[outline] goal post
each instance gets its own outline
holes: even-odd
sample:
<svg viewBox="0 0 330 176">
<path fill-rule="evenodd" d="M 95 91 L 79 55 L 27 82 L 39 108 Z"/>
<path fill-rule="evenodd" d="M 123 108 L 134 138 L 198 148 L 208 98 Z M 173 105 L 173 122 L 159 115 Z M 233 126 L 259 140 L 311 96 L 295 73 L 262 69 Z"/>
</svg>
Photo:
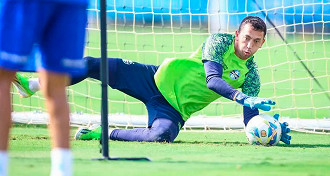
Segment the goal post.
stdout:
<svg viewBox="0 0 330 176">
<path fill-rule="evenodd" d="M 249 15 L 256 15 L 267 21 L 262 11 L 273 21 L 276 27 L 286 39 L 288 44 L 284 43 L 277 34 L 274 27 L 267 22 L 267 33 L 265 45 L 255 54 L 261 80 L 261 90 L 259 96 L 271 98 L 277 103 L 269 114 L 280 113 L 282 120 L 289 121 L 290 127 L 299 130 L 325 131 L 330 130 L 330 102 L 326 95 L 330 93 L 330 30 L 330 2 L 319 0 L 290 1 L 276 0 L 272 1 L 260 0 L 256 1 L 262 9 L 258 9 L 252 0 L 143 0 L 107 0 L 107 8 L 108 28 L 107 32 L 108 40 L 108 57 L 121 58 L 148 64 L 160 65 L 165 58 L 178 57 L 189 57 L 211 33 L 221 32 L 234 33 L 242 19 Z M 184 129 L 243 129 L 242 107 L 236 103 L 220 98 L 196 114 L 188 120 Z M 88 79 L 80 83 L 67 88 L 67 94 L 72 113 L 72 124 L 86 125 L 100 122 L 99 116 L 100 112 L 101 92 L 99 90 L 100 82 L 92 79 Z M 147 123 L 147 111 L 141 102 L 118 91 L 109 88 L 109 117 L 111 126 L 131 128 L 132 127 L 145 127 Z M 38 93 L 30 98 L 22 99 L 13 89 L 12 94 L 13 100 L 14 120 L 22 120 L 22 116 L 29 123 L 36 122 L 40 114 L 45 114 L 44 98 Z M 85 56 L 100 57 L 100 28 L 99 23 L 100 17 L 98 0 L 90 0 L 88 11 L 88 22 L 86 39 Z M 302 60 L 320 83 L 323 89 L 319 87 L 294 55 L 299 55 Z M 47 120 L 46 115 L 42 115 L 43 119 Z M 292 53 L 288 45 L 294 49 Z M 35 73 L 31 77 L 36 77 Z"/>
</svg>

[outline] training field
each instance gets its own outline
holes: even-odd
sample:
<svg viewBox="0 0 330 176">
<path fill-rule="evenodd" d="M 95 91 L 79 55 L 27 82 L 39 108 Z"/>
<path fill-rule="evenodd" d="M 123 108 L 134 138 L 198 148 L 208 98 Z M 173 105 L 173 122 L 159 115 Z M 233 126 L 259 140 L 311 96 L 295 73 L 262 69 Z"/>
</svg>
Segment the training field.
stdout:
<svg viewBox="0 0 330 176">
<path fill-rule="evenodd" d="M 326 130 L 327 134 L 318 134 L 291 132 L 292 138 L 291 145 L 280 144 L 273 147 L 255 146 L 248 144 L 244 132 L 211 131 L 182 131 L 173 143 L 154 143 L 109 141 L 110 157 L 149 157 L 153 162 L 139 161 L 92 161 L 91 159 L 101 157 L 99 141 L 72 141 L 71 145 L 74 155 L 74 176 L 101 176 L 105 175 L 142 176 L 219 176 L 223 175 L 244 176 L 266 175 L 283 176 L 289 175 L 304 176 L 317 176 L 330 175 L 330 102 L 328 96 L 330 92 L 330 33 L 329 22 L 330 2 L 321 0 L 289 1 L 266 1 L 256 0 L 288 42 L 282 41 L 272 26 L 267 22 L 268 29 L 264 45 L 254 56 L 258 67 L 261 85 L 259 97 L 270 98 L 276 102 L 271 111 L 262 113 L 272 115 L 279 113 L 281 122 L 289 119 L 297 120 L 288 127 L 293 129 L 302 128 L 319 131 Z M 177 1 L 165 0 L 123 0 L 107 0 L 107 57 L 127 59 L 145 64 L 160 65 L 166 58 L 187 58 L 196 51 L 210 34 L 218 31 L 234 34 L 239 23 L 245 16 L 256 15 L 264 19 L 264 15 L 254 5 L 254 0 L 181 0 Z M 14 124 L 10 135 L 10 167 L 9 174 L 15 176 L 38 176 L 49 175 L 50 167 L 50 139 L 46 125 L 22 125 Z M 67 96 L 71 112 L 79 117 L 82 125 L 90 122 L 79 115 L 87 116 L 99 120 L 101 107 L 101 89 L 99 81 L 88 78 L 78 84 L 68 87 Z M 109 87 L 108 107 L 110 119 L 114 117 L 143 116 L 147 119 L 147 110 L 142 102 Z M 44 123 L 48 123 L 45 113 L 44 97 L 39 92 L 29 98 L 21 98 L 12 87 L 13 112 L 18 113 L 17 117 L 26 118 L 28 123 L 40 123 L 36 120 L 40 116 Z M 84 56 L 100 57 L 100 5 L 98 0 L 89 0 L 87 33 Z M 242 106 L 224 98 L 220 98 L 192 116 L 209 116 L 223 118 L 242 117 Z M 37 77 L 37 74 L 24 73 L 28 77 Z M 123 121 L 110 126 L 123 125 Z M 71 139 L 76 129 L 72 127 Z M 204 125 L 204 121 L 200 121 L 199 127 Z M 211 125 L 206 128 L 219 129 Z M 225 128 L 234 128 L 226 124 Z M 125 121 L 130 126 L 130 119 Z"/>
<path fill-rule="evenodd" d="M 309 134 L 294 132 L 292 134 L 292 144 L 289 146 L 280 144 L 279 146 L 273 147 L 253 146 L 248 144 L 244 133 L 240 132 L 227 133 L 223 132 L 199 132 L 181 132 L 173 144 L 164 143 L 126 142 L 110 141 L 110 155 L 124 157 L 149 157 L 153 162 L 119 161 L 92 161 L 91 158 L 96 158 L 102 156 L 99 152 L 99 141 L 73 141 L 72 144 L 74 156 L 74 175 L 83 176 L 121 175 L 125 176 L 142 175 L 163 176 L 178 175 L 182 176 L 203 175 L 207 176 L 216 175 L 268 175 L 287 175 L 308 176 L 327 175 L 330 171 L 330 135 Z M 16 126 L 12 130 L 10 144 L 11 149 L 10 154 L 10 175 L 24 176 L 25 175 L 48 175 L 50 167 L 50 142 L 47 128 L 44 126 L 34 126 L 28 125 Z M 73 127 L 72 132 L 72 137 L 75 129 Z"/>
</svg>

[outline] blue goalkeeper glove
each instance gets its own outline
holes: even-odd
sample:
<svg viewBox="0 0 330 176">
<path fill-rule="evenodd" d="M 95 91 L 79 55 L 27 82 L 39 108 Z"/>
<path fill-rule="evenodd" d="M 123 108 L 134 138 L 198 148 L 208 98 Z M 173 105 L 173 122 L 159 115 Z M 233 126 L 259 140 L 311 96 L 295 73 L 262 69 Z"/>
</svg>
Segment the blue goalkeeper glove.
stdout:
<svg viewBox="0 0 330 176">
<path fill-rule="evenodd" d="M 281 138 L 280 140 L 286 144 L 290 144 L 291 136 L 287 134 L 291 131 L 290 128 L 286 127 L 288 126 L 288 123 L 286 122 L 282 122 L 284 123 L 280 123 L 281 127 Z M 279 114 L 275 114 L 273 117 L 278 120 L 279 116 Z"/>
<path fill-rule="evenodd" d="M 235 100 L 235 101 L 244 106 L 249 107 L 252 109 L 258 108 L 264 111 L 270 111 L 271 107 L 268 105 L 275 105 L 275 102 L 270 99 L 264 98 L 252 97 L 248 96 L 243 93 L 239 92 L 236 97 Z"/>
</svg>

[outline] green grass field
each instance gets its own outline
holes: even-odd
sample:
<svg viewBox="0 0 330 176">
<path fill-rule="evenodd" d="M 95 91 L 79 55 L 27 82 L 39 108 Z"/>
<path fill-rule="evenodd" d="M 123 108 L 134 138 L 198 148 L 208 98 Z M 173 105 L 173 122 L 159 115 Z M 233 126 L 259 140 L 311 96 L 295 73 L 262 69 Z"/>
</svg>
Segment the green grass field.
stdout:
<svg viewBox="0 0 330 176">
<path fill-rule="evenodd" d="M 126 142 L 110 141 L 110 155 L 121 157 L 149 157 L 153 162 L 119 161 L 92 161 L 91 159 L 101 157 L 98 141 L 73 141 L 72 145 L 74 156 L 74 175 L 79 176 L 86 176 L 119 175 L 128 176 L 141 175 L 145 176 L 152 175 L 162 176 L 177 175 L 183 176 L 202 175 L 212 176 L 229 175 L 240 175 L 244 176 L 267 175 L 282 176 L 286 175 L 307 176 L 321 176 L 329 174 L 330 170 L 330 135 L 325 135 L 311 134 L 292 132 L 292 144 L 288 146 L 282 144 L 273 147 L 253 146 L 248 144 L 244 133 L 240 132 L 227 133 L 221 132 L 181 132 L 175 142 L 170 144 L 166 143 Z M 21 176 L 25 176 L 48 175 L 50 167 L 50 143 L 48 131 L 44 126 L 16 125 L 12 130 L 10 144 L 10 175 Z M 72 136 L 75 130 L 72 129 Z"/>
</svg>

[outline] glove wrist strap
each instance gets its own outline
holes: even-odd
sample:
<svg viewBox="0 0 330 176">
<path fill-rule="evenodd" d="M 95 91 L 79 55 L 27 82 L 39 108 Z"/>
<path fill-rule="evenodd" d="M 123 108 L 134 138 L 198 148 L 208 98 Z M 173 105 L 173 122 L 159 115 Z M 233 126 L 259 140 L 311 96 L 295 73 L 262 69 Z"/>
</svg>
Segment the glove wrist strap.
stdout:
<svg viewBox="0 0 330 176">
<path fill-rule="evenodd" d="M 235 101 L 243 105 L 244 105 L 244 101 L 247 97 L 248 96 L 243 93 L 239 92 L 238 92 L 235 97 L 235 99 L 234 97 Z"/>
</svg>

